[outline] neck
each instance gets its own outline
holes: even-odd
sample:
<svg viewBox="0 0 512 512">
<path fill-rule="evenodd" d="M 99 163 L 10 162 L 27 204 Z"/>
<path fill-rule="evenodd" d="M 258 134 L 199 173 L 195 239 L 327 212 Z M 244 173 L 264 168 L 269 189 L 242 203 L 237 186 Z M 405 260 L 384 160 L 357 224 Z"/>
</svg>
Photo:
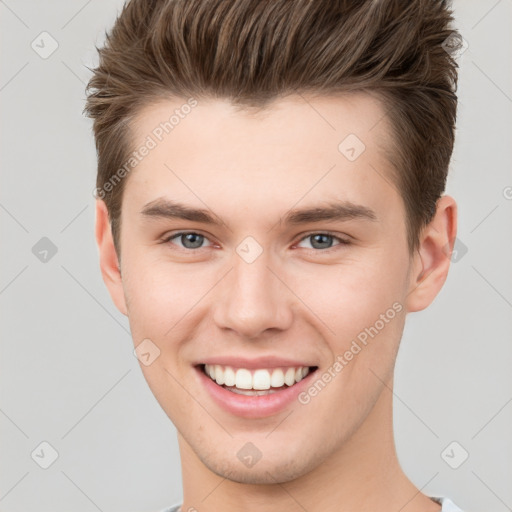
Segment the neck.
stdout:
<svg viewBox="0 0 512 512">
<path fill-rule="evenodd" d="M 182 469 L 184 498 L 181 512 L 198 509 L 202 512 L 237 512 L 241 510 L 248 512 L 269 512 L 277 510 L 286 510 L 292 512 L 316 511 L 329 512 L 379 511 L 384 512 L 438 512 L 440 507 L 424 495 L 411 483 L 401 469 L 397 457 L 394 443 L 392 423 L 392 380 L 384 389 L 371 412 L 351 438 L 321 464 L 302 476 L 286 483 L 266 484 L 249 484 L 234 482 L 211 471 L 202 463 L 182 436 L 178 434 Z"/>
</svg>

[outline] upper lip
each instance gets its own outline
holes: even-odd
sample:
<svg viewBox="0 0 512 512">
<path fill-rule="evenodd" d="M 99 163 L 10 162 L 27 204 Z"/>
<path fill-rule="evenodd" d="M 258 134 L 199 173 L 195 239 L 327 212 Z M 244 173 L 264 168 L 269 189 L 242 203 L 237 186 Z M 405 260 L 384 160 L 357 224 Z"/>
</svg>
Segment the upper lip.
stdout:
<svg viewBox="0 0 512 512">
<path fill-rule="evenodd" d="M 256 369 L 287 367 L 307 367 L 316 366 L 304 361 L 299 361 L 295 359 L 277 357 L 273 356 L 262 356 L 250 359 L 234 356 L 215 356 L 199 361 L 195 365 L 207 364 L 212 365 L 229 366 L 237 368 Z"/>
</svg>

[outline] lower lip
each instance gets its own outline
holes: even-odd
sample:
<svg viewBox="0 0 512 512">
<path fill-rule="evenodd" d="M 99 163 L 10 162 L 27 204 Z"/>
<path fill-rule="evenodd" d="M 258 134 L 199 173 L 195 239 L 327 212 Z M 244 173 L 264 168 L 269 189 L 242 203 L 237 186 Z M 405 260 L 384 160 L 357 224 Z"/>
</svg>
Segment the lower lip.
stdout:
<svg viewBox="0 0 512 512">
<path fill-rule="evenodd" d="M 232 392 L 214 382 L 210 377 L 206 376 L 201 366 L 195 368 L 199 375 L 200 380 L 211 396 L 215 403 L 228 412 L 234 415 L 245 418 L 260 418 L 270 416 L 280 412 L 297 399 L 298 394 L 308 386 L 312 375 L 316 373 L 316 370 L 310 372 L 305 378 L 291 386 L 267 395 L 253 396 L 243 395 Z"/>
</svg>

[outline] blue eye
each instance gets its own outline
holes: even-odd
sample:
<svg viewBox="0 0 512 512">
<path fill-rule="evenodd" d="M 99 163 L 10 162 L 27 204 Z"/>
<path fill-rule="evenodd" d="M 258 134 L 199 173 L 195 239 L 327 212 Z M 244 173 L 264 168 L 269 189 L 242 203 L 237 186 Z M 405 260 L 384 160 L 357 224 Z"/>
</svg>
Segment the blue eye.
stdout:
<svg viewBox="0 0 512 512">
<path fill-rule="evenodd" d="M 314 233 L 308 235 L 300 240 L 303 241 L 311 238 L 312 244 L 313 249 L 325 250 L 333 247 L 332 241 L 337 239 L 339 243 L 335 245 L 346 245 L 350 242 L 335 236 L 328 233 Z"/>
<path fill-rule="evenodd" d="M 199 233 L 191 232 L 180 232 L 166 238 L 165 242 L 169 242 L 172 240 L 176 239 L 180 240 L 184 249 L 197 249 L 201 248 L 202 244 L 207 238 Z"/>
</svg>

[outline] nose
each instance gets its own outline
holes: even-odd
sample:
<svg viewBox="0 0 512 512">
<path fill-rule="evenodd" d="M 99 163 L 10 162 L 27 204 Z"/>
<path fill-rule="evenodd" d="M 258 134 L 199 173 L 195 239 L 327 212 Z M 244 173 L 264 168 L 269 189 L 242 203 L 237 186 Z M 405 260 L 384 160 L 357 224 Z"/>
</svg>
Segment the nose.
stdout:
<svg viewBox="0 0 512 512">
<path fill-rule="evenodd" d="M 236 332 L 241 337 L 248 339 L 263 338 L 265 331 L 285 330 L 289 328 L 292 322 L 292 306 L 291 302 L 293 295 L 283 283 L 287 281 L 274 268 L 270 268 L 268 254 L 264 252 L 256 260 L 251 263 L 246 262 L 235 253 L 233 260 L 233 268 L 222 281 L 218 291 L 218 298 L 215 302 L 214 321 L 219 328 Z"/>
</svg>

